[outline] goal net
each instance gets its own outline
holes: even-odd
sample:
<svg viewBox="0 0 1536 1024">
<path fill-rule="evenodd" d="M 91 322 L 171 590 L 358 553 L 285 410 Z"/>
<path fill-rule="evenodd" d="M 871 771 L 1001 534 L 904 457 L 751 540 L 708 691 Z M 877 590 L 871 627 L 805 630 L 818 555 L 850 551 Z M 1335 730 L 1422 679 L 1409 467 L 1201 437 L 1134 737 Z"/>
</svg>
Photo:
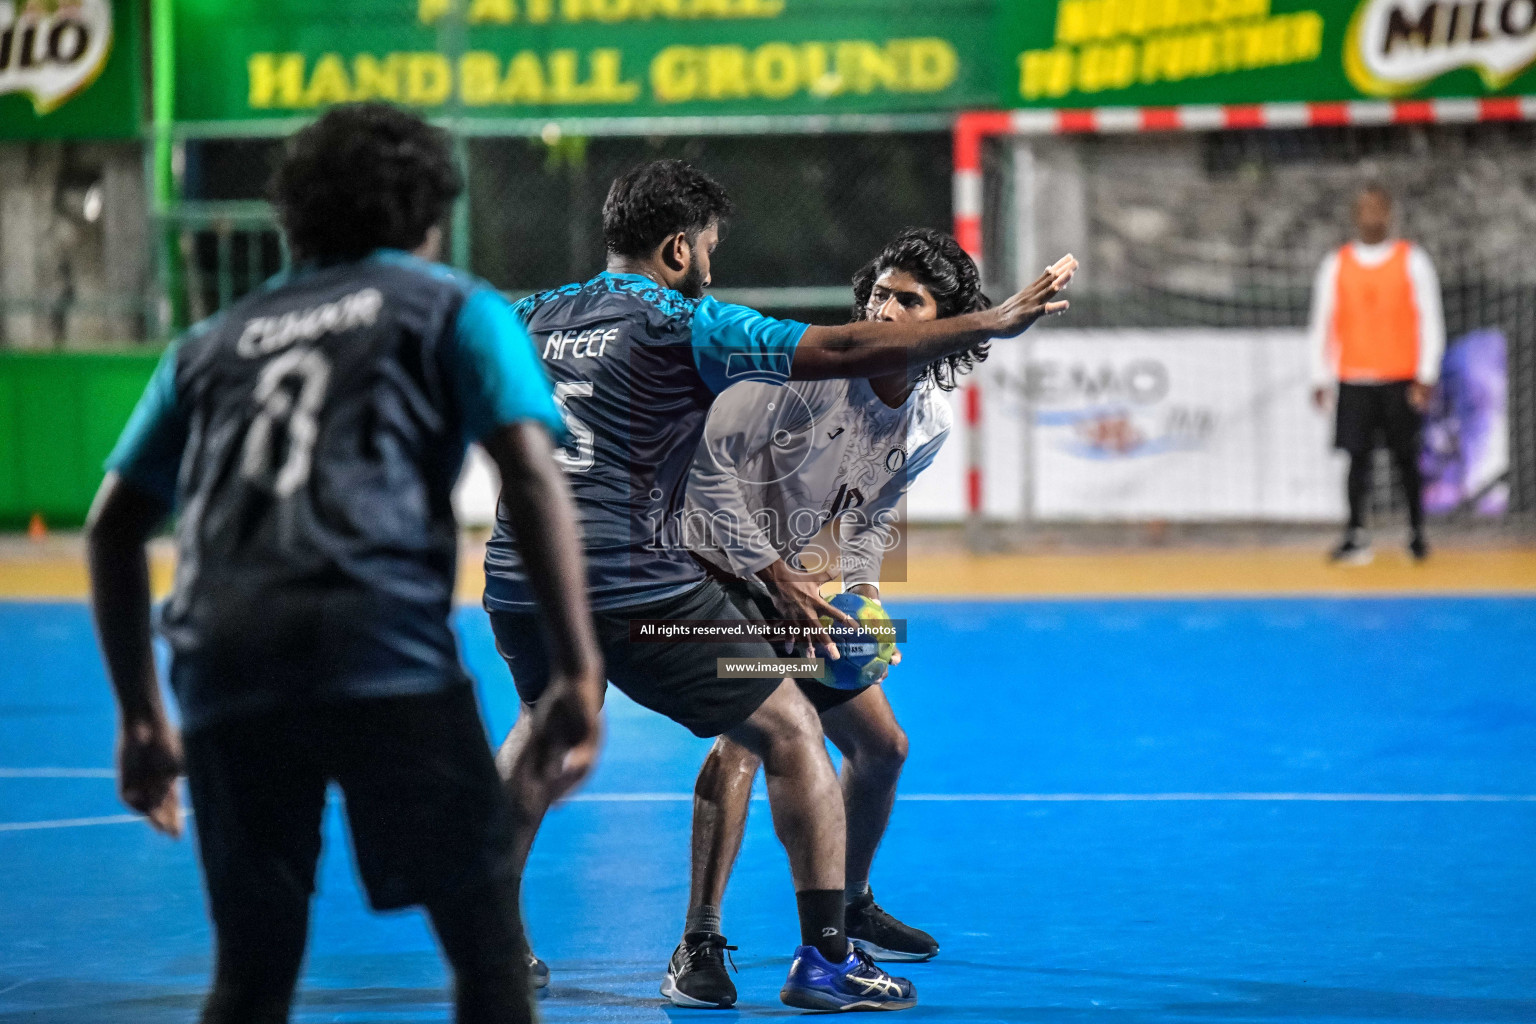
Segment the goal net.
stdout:
<svg viewBox="0 0 1536 1024">
<path fill-rule="evenodd" d="M 980 418 L 970 450 L 982 483 L 981 511 L 990 519 L 1027 522 L 1142 521 L 1336 523 L 1343 515 L 1342 457 L 1331 451 L 1332 419 L 1312 408 L 1305 339 L 1314 273 L 1323 257 L 1349 238 L 1351 204 L 1363 184 L 1380 183 L 1394 195 L 1398 232 L 1431 255 L 1441 284 L 1449 345 L 1423 438 L 1427 506 L 1442 521 L 1528 528 L 1536 521 L 1536 274 L 1523 256 L 1536 224 L 1536 126 L 1520 123 L 1348 126 L 1138 134 L 993 134 L 980 145 L 978 174 L 957 176 L 957 204 L 979 207 L 978 243 L 991 293 L 1004 294 L 1068 250 L 1084 263 L 1067 317 L 1041 325 L 1016 345 L 999 346 L 978 377 Z M 1382 452 L 1372 495 L 1377 526 L 1402 520 L 1401 496 Z"/>
</svg>

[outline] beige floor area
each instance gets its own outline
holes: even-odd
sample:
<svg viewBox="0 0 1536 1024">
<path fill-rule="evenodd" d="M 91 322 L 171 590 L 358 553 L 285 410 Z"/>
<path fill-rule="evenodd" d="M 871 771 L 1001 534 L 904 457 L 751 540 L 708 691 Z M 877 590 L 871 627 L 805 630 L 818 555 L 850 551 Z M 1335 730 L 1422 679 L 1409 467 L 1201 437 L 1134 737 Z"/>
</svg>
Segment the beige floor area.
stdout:
<svg viewBox="0 0 1536 1024">
<path fill-rule="evenodd" d="M 1536 549 L 1444 549 L 1418 565 L 1397 549 L 1379 551 L 1370 566 L 1344 567 L 1328 564 L 1319 551 L 1298 548 L 1217 550 L 1181 548 L 1144 551 L 1100 551 L 1077 553 L 913 556 L 908 567 L 907 582 L 885 586 L 892 595 L 930 596 L 1005 595 L 1029 596 L 1208 595 L 1536 592 Z"/>
<path fill-rule="evenodd" d="M 1007 596 L 1011 597 L 1207 595 L 1452 593 L 1536 593 L 1536 547 L 1442 547 L 1425 564 L 1414 564 L 1398 548 L 1381 549 L 1372 565 L 1347 568 L 1328 565 L 1319 551 L 1309 547 L 1182 547 L 977 555 L 948 551 L 924 551 L 909 555 L 903 580 L 887 580 L 886 592 L 892 596 L 929 597 Z M 0 598 L 78 600 L 86 595 L 86 575 L 78 536 L 56 535 L 40 541 L 17 538 L 0 539 Z M 479 545 L 465 544 L 458 590 L 461 601 L 477 602 L 483 586 Z M 153 548 L 152 569 L 156 592 L 163 594 L 170 584 L 173 562 L 169 544 L 160 540 Z"/>
</svg>

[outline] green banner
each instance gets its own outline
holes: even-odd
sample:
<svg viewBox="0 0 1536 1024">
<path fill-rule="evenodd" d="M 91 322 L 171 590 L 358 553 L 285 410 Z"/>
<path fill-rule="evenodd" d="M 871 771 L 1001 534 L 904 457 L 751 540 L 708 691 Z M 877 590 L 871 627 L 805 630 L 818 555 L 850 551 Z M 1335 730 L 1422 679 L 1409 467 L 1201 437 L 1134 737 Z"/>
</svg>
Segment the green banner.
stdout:
<svg viewBox="0 0 1536 1024">
<path fill-rule="evenodd" d="M 469 117 L 516 117 L 888 113 L 960 109 L 997 103 L 992 0 L 363 0 L 266 0 L 179 0 L 175 5 L 176 121 L 200 122 L 292 117 L 338 102 L 379 97 L 439 113 L 461 112 Z"/>
<path fill-rule="evenodd" d="M 1402 98 L 1478 97 L 1536 92 L 1536 0 L 1034 0 L 1000 5 L 1001 60 L 1007 65 L 1003 105 L 1009 107 L 1149 106 Z"/>
<path fill-rule="evenodd" d="M 140 22 L 136 0 L 0 0 L 0 139 L 120 139 L 137 137 L 140 126 Z"/>
<path fill-rule="evenodd" d="M 165 36 L 174 120 L 184 123 L 284 121 L 338 102 L 376 97 L 412 105 L 432 114 L 506 118 L 887 114 L 1037 106 L 1163 105 L 1536 94 L 1536 0 L 265 0 L 163 0 L 171 25 Z M 140 0 L 0 0 L 0 138 L 129 138 L 139 133 L 142 82 Z"/>
</svg>

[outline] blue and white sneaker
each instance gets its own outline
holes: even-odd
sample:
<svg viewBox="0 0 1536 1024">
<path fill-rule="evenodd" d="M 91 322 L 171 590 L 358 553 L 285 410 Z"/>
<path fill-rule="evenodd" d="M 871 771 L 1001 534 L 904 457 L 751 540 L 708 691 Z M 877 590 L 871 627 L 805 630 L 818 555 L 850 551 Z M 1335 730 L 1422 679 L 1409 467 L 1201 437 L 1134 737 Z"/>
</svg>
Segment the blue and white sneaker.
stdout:
<svg viewBox="0 0 1536 1024">
<path fill-rule="evenodd" d="M 899 1010 L 914 1007 L 917 1001 L 914 985 L 906 979 L 892 977 L 875 965 L 867 953 L 850 944 L 848 958 L 841 964 L 833 965 L 813 946 L 798 946 L 787 980 L 780 992 L 781 1001 L 789 1006 L 801 1009 L 837 1012 L 860 1010 Z"/>
</svg>

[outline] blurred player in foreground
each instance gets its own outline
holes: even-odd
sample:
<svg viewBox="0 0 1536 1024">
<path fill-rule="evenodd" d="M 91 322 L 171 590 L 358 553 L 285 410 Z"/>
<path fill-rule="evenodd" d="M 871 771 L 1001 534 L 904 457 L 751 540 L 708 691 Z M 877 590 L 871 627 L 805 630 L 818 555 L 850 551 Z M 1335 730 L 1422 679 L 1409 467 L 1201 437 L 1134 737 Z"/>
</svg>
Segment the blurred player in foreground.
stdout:
<svg viewBox="0 0 1536 1024">
<path fill-rule="evenodd" d="M 881 560 L 893 544 L 898 503 L 913 479 L 931 464 L 951 429 L 952 413 L 941 393 L 988 354 L 985 342 L 925 365 L 879 377 L 779 385 L 763 382 L 739 383 L 716 399 L 689 479 L 687 524 L 695 552 L 738 604 L 764 618 L 845 620 L 808 581 L 778 586 L 779 604 L 759 577 L 785 581 L 808 569 L 807 550 L 825 523 L 837 524 L 842 588 L 878 602 Z M 826 734 L 844 755 L 841 784 L 847 831 L 845 887 L 847 937 L 876 960 L 922 961 L 937 955 L 938 943 L 927 933 L 904 924 L 875 904 L 868 882 L 871 865 L 890 818 L 908 740 L 879 684 L 851 691 L 800 678 L 797 685 L 818 711 Z M 758 759 L 729 737 L 718 738 L 695 784 L 691 894 L 684 935 L 669 964 L 663 994 L 680 1007 L 730 1007 L 738 996 L 725 968 L 720 906 L 742 838 Z M 898 236 L 854 277 L 855 321 L 926 322 L 986 309 L 975 264 L 950 235 L 930 229 L 909 229 Z"/>
<path fill-rule="evenodd" d="M 217 947 L 214 984 L 203 1011 L 203 1022 L 285 1022 L 303 955 L 328 783 L 341 786 L 360 873 L 375 909 L 423 905 L 453 970 L 458 1022 L 521 1022 L 533 1019 L 511 852 L 512 822 L 449 623 L 458 539 L 449 499 L 468 441 L 479 440 L 501 469 L 505 510 L 547 628 L 552 685 L 530 728 L 530 770 L 552 795 L 577 782 L 595 759 L 602 683 L 568 488 L 553 460 L 551 439 L 566 432 L 527 334 L 490 287 L 435 264 L 442 216 L 461 187 L 442 134 L 413 115 L 382 104 L 336 107 L 293 137 L 271 188 L 296 268 L 191 331 L 167 351 L 114 451 L 87 530 L 93 610 L 120 712 L 119 781 L 123 801 L 173 837 L 183 828 L 175 780 L 186 766 Z M 178 510 L 176 587 L 162 615 L 183 729 L 179 738 L 161 703 L 152 653 L 145 543 L 174 507 Z"/>
<path fill-rule="evenodd" d="M 1336 447 L 1350 455 L 1347 489 L 1349 516 L 1345 535 L 1330 557 L 1345 564 L 1365 564 L 1372 560 L 1371 543 L 1364 526 L 1375 450 L 1383 437 L 1402 481 L 1410 519 L 1409 553 L 1417 561 L 1427 557 L 1419 457 L 1423 413 L 1438 378 L 1446 339 L 1439 283 L 1430 258 L 1414 243 L 1391 237 L 1392 199 L 1385 189 L 1372 185 L 1358 195 L 1353 216 L 1358 238 L 1326 258 L 1316 274 L 1309 333 L 1315 405 L 1324 410 L 1336 381 Z"/>
<path fill-rule="evenodd" d="M 718 581 L 708 579 L 680 537 L 685 486 L 710 405 L 734 381 L 888 376 L 1023 330 L 1041 316 L 1066 308 L 1055 299 L 1076 265 L 1070 258 L 995 309 L 937 322 L 860 322 L 834 327 L 810 327 L 707 298 L 712 255 L 732 206 L 721 186 L 684 162 L 655 160 L 615 179 L 602 210 L 609 269 L 588 281 L 531 296 L 516 307 L 533 334 L 567 413 L 575 442 L 562 453 L 581 517 L 596 626 L 610 680 L 634 700 L 707 738 L 724 734 L 762 760 L 776 830 L 788 853 L 803 938 L 780 998 L 797 1007 L 826 1010 L 907 1008 L 916 1002 L 910 982 L 892 978 L 848 945 L 844 931 L 844 824 L 841 798 L 815 710 L 790 679 L 719 675 L 717 658 L 774 659 L 777 651 L 764 639 L 632 642 L 631 623 L 642 620 L 747 620 Z M 524 565 L 500 516 L 486 557 L 486 600 L 497 641 L 526 707 L 498 757 L 522 826 L 519 854 L 524 860 L 548 801 L 521 769 L 529 713 L 547 700 L 548 671 Z"/>
</svg>

